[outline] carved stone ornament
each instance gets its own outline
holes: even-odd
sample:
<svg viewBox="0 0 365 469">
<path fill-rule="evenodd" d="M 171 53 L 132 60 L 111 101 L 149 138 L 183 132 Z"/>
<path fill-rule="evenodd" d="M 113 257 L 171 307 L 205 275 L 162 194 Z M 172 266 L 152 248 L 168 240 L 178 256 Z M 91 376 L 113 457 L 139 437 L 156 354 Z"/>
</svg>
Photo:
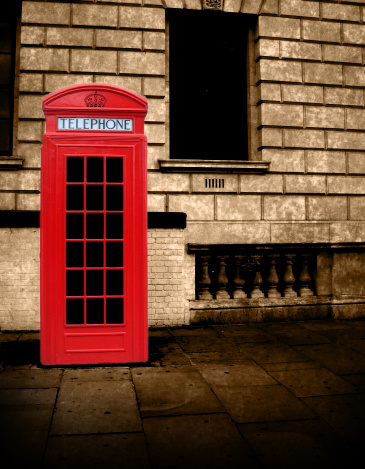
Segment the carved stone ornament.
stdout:
<svg viewBox="0 0 365 469">
<path fill-rule="evenodd" d="M 203 5 L 203 9 L 216 10 L 222 10 L 223 8 L 223 0 L 204 0 Z"/>
<path fill-rule="evenodd" d="M 84 100 L 86 104 L 87 107 L 104 107 L 107 101 L 107 99 L 102 95 L 97 93 L 97 91 L 94 92 L 96 93 L 88 95 Z"/>
</svg>

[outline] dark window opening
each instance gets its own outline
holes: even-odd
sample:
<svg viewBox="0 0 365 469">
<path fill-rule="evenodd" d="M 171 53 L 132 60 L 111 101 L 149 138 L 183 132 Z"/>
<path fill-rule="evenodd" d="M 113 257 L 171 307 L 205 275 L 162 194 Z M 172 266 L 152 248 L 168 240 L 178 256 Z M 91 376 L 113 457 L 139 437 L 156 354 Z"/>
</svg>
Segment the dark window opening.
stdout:
<svg viewBox="0 0 365 469">
<path fill-rule="evenodd" d="M 208 11 L 168 10 L 169 28 L 169 62 L 170 100 L 170 157 L 174 159 L 184 158 L 189 159 L 240 160 L 247 159 L 248 148 L 247 135 L 247 91 L 246 68 L 246 51 L 249 27 L 247 15 L 232 13 Z"/>
</svg>

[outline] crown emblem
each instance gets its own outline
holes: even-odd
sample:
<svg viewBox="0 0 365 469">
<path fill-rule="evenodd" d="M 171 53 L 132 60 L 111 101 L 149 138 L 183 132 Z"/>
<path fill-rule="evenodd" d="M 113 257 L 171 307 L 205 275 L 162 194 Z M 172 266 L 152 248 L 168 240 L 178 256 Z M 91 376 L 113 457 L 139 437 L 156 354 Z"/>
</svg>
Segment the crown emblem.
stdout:
<svg viewBox="0 0 365 469">
<path fill-rule="evenodd" d="M 95 93 L 93 94 L 88 95 L 84 100 L 86 104 L 87 107 L 104 107 L 107 101 L 107 100 L 104 95 L 98 94 L 95 90 Z"/>
</svg>

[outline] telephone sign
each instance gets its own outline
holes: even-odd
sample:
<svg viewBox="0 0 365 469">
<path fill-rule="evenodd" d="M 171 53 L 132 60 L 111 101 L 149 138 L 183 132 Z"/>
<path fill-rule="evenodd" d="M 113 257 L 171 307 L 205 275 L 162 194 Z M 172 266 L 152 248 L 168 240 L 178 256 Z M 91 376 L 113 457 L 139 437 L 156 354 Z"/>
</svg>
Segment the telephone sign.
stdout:
<svg viewBox="0 0 365 469">
<path fill-rule="evenodd" d="M 46 96 L 43 102 L 46 124 L 42 150 L 41 207 L 41 362 L 46 365 L 65 364 L 89 364 L 142 362 L 148 359 L 147 340 L 147 265 L 146 148 L 147 142 L 144 133 L 144 120 L 147 110 L 146 98 L 128 90 L 106 84 L 81 84 L 61 89 Z"/>
</svg>

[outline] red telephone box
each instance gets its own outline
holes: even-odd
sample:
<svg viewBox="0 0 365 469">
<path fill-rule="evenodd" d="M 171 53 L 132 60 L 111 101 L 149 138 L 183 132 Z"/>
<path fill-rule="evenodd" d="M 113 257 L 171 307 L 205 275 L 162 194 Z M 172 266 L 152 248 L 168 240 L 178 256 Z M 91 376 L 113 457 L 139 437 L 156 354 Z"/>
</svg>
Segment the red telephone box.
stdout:
<svg viewBox="0 0 365 469">
<path fill-rule="evenodd" d="M 41 362 L 47 365 L 143 362 L 148 360 L 147 297 L 147 210 L 146 206 L 147 188 L 146 148 L 147 140 L 144 134 L 144 120 L 147 110 L 147 99 L 133 92 L 116 86 L 101 84 L 82 84 L 64 88 L 46 96 L 43 102 L 46 124 L 42 150 L 41 206 Z"/>
</svg>

